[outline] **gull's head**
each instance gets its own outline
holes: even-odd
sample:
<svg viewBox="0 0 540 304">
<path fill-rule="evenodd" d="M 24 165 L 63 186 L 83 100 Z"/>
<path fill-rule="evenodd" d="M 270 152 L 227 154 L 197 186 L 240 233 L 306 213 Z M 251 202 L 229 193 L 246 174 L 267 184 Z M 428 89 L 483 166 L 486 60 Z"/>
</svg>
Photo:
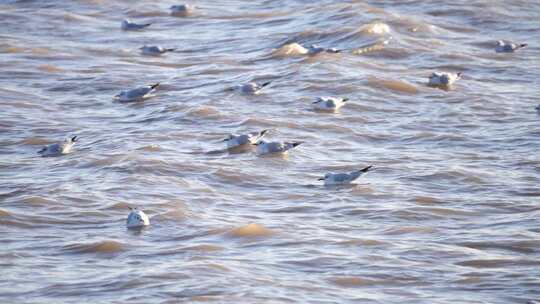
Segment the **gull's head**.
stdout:
<svg viewBox="0 0 540 304">
<path fill-rule="evenodd" d="M 128 216 L 126 224 L 128 228 L 140 228 L 146 226 L 150 224 L 148 216 L 142 211 L 137 209 L 132 209 Z"/>
<path fill-rule="evenodd" d="M 262 145 L 266 143 L 264 140 L 262 140 L 258 141 L 258 142 L 253 145 L 257 145 L 256 146 Z"/>
<path fill-rule="evenodd" d="M 223 141 L 228 141 L 234 139 L 234 135 L 233 134 L 229 134 L 227 137 L 222 140 Z"/>
<path fill-rule="evenodd" d="M 455 75 L 457 75 L 456 80 L 459 79 L 461 79 L 462 76 L 462 72 L 459 72 Z"/>
</svg>

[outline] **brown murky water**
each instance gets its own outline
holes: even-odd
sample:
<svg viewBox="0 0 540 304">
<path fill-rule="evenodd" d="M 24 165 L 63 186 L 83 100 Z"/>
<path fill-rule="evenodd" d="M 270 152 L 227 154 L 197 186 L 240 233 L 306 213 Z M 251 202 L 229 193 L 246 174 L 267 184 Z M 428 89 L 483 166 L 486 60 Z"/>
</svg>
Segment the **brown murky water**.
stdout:
<svg viewBox="0 0 540 304">
<path fill-rule="evenodd" d="M 86 1 L 0 1 L 0 182 L 0 302 L 5 303 L 489 303 L 522 303 L 540 299 L 540 156 L 540 117 L 534 108 L 539 103 L 540 49 L 540 1 L 285 1 L 197 1 L 198 12 L 189 18 L 169 17 L 168 8 L 174 1 Z M 257 131 L 271 128 L 268 139 L 305 141 L 287 157 L 257 157 L 253 151 L 227 154 L 221 141 L 228 133 Z M 368 165 L 376 168 L 350 187 L 326 188 L 316 180 L 327 172 L 348 171 Z M 139 103 L 123 104 L 111 100 L 120 90 L 161 81 L 162 85 L 153 98 Z M 36 153 L 43 145 L 75 135 L 81 139 L 71 155 L 42 159 Z M 436 70 L 463 72 L 464 77 L 449 91 L 426 87 L 427 75 Z M 336 114 L 311 111 L 315 96 L 348 96 L 351 101 Z M 124 228 L 129 206 L 138 206 L 149 214 L 152 226 L 137 233 Z M 244 96 L 224 90 L 232 85 L 253 80 L 274 81 L 260 96 Z M 344 49 L 343 53 L 308 56 L 296 54 L 292 42 Z M 515 54 L 495 54 L 494 45 L 499 38 L 529 43 L 529 47 Z M 159 57 L 140 56 L 138 48 L 145 44 L 176 48 L 176 52 Z M 154 23 L 143 32 L 120 31 L 121 19 Z"/>
</svg>

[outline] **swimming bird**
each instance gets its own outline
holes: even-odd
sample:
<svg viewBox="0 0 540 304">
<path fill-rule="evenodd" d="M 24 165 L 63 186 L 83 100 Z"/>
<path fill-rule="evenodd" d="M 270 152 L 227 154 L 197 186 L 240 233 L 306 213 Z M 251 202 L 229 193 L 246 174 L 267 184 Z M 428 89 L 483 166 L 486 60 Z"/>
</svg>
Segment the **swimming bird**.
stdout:
<svg viewBox="0 0 540 304">
<path fill-rule="evenodd" d="M 231 134 L 226 138 L 222 141 L 225 141 L 227 145 L 227 148 L 230 149 L 248 144 L 256 144 L 259 140 L 263 138 L 264 136 L 269 130 L 263 130 L 259 132 L 253 132 L 246 134 L 239 135 Z"/>
<path fill-rule="evenodd" d="M 55 143 L 44 147 L 40 150 L 37 152 L 43 157 L 47 157 L 58 156 L 70 153 L 74 144 L 78 140 L 77 136 L 73 136 L 73 137 L 65 139 L 63 142 L 59 143 Z"/>
<path fill-rule="evenodd" d="M 139 210 L 136 208 L 132 209 L 128 216 L 126 223 L 127 228 L 142 228 L 142 227 L 150 225 L 150 222 L 148 216 L 141 210 Z"/>
<path fill-rule="evenodd" d="M 296 147 L 302 143 L 300 142 L 265 142 L 264 140 L 260 140 L 255 144 L 257 147 L 257 153 L 260 155 L 274 153 L 279 153 L 284 154 L 288 153 L 288 151 Z"/>
<path fill-rule="evenodd" d="M 349 100 L 348 98 L 334 97 L 318 97 L 315 102 L 313 102 L 315 109 L 325 111 L 335 111 L 342 107 Z"/>
<path fill-rule="evenodd" d="M 317 45 L 313 44 L 314 45 L 310 45 L 307 49 L 308 52 L 306 53 L 309 55 L 317 55 L 317 54 L 325 52 L 326 53 L 338 53 L 342 51 L 335 48 L 327 48 L 321 47 Z"/>
<path fill-rule="evenodd" d="M 193 13 L 193 12 L 195 8 L 193 5 L 187 4 L 183 4 L 179 5 L 174 5 L 170 7 L 171 13 L 172 16 L 183 17 L 185 17 Z"/>
<path fill-rule="evenodd" d="M 261 84 L 259 84 L 255 82 L 251 82 L 237 85 L 229 89 L 235 91 L 239 93 L 253 95 L 258 95 L 263 88 L 267 86 L 272 82 L 270 81 Z"/>
<path fill-rule="evenodd" d="M 156 84 L 150 85 L 145 86 L 133 89 L 121 91 L 120 93 L 115 96 L 115 99 L 122 102 L 128 102 L 141 100 L 148 97 L 150 93 L 151 93 L 161 84 L 157 83 Z"/>
<path fill-rule="evenodd" d="M 166 48 L 159 46 L 148 46 L 144 45 L 143 47 L 139 48 L 140 49 L 142 54 L 144 55 L 157 56 L 161 55 L 167 52 L 171 52 L 175 50 L 174 48 Z"/>
<path fill-rule="evenodd" d="M 527 44 L 516 44 L 514 43 L 501 40 L 499 40 L 495 49 L 496 52 L 499 53 L 512 53 L 519 49 L 523 48 L 527 46 Z"/>
<path fill-rule="evenodd" d="M 461 78 L 462 74 L 461 72 L 455 73 L 438 73 L 434 72 L 429 78 L 429 82 L 428 85 L 433 86 L 449 86 L 453 84 L 453 83 Z"/>
<path fill-rule="evenodd" d="M 354 171 L 350 173 L 327 173 L 323 178 L 319 178 L 319 180 L 324 180 L 324 184 L 327 185 L 338 185 L 349 184 L 367 172 L 373 167 L 370 165 L 360 170 Z"/>
<path fill-rule="evenodd" d="M 151 25 L 151 23 L 143 24 L 139 24 L 132 22 L 128 19 L 124 19 L 121 24 L 122 31 L 123 30 L 127 30 L 125 31 L 134 30 L 139 30 L 147 27 Z"/>
</svg>

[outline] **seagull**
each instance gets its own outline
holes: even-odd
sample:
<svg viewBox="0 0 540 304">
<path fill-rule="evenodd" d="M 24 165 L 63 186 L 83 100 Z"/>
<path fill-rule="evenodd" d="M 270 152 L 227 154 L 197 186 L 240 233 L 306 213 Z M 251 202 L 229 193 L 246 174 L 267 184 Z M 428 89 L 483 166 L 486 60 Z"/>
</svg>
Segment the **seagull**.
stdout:
<svg viewBox="0 0 540 304">
<path fill-rule="evenodd" d="M 288 150 L 292 149 L 297 146 L 301 144 L 301 142 L 265 142 L 264 140 L 260 140 L 255 144 L 257 147 L 257 152 L 260 156 L 261 155 L 273 153 L 279 153 L 284 154 L 288 153 Z"/>
<path fill-rule="evenodd" d="M 316 101 L 312 103 L 314 104 L 315 109 L 319 110 L 328 111 L 335 111 L 342 107 L 349 100 L 348 98 L 334 97 L 318 97 Z"/>
<path fill-rule="evenodd" d="M 523 48 L 527 46 L 527 44 L 517 44 L 509 42 L 506 42 L 502 40 L 499 40 L 495 49 L 496 52 L 499 53 L 512 53 L 519 49 Z"/>
<path fill-rule="evenodd" d="M 134 30 L 139 30 L 147 27 L 151 25 L 151 23 L 143 24 L 139 24 L 132 22 L 128 19 L 124 19 L 121 24 L 122 31 L 123 30 L 127 30 L 125 31 Z"/>
<path fill-rule="evenodd" d="M 145 55 L 158 56 L 167 52 L 171 52 L 175 50 L 174 48 L 164 48 L 160 46 L 148 46 L 144 45 L 143 47 L 139 48 L 140 49 L 142 54 Z"/>
<path fill-rule="evenodd" d="M 317 45 L 313 44 L 314 45 L 310 45 L 307 49 L 308 53 L 306 54 L 311 55 L 316 55 L 323 52 L 328 53 L 338 53 L 342 51 L 335 48 L 327 48 L 321 47 Z"/>
<path fill-rule="evenodd" d="M 370 165 L 360 170 L 354 171 L 350 173 L 327 173 L 323 178 L 319 178 L 319 180 L 324 180 L 324 184 L 327 185 L 340 185 L 349 184 L 367 172 L 373 167 Z"/>
<path fill-rule="evenodd" d="M 141 228 L 145 226 L 149 226 L 150 222 L 148 216 L 142 211 L 135 208 L 130 210 L 131 211 L 128 216 L 126 224 L 127 228 Z"/>
<path fill-rule="evenodd" d="M 37 152 L 43 157 L 47 157 L 58 156 L 70 153 L 73 146 L 77 140 L 77 136 L 73 136 L 73 137 L 65 139 L 63 142 L 59 143 L 55 143 L 44 147 L 40 150 Z"/>
<path fill-rule="evenodd" d="M 195 8 L 193 5 L 187 4 L 183 4 L 181 5 L 174 5 L 170 7 L 171 13 L 172 16 L 185 17 L 193 13 L 193 12 Z"/>
<path fill-rule="evenodd" d="M 434 72 L 429 78 L 429 82 L 428 85 L 433 86 L 449 86 L 453 84 L 453 83 L 461 78 L 462 74 L 461 72 L 455 73 L 438 73 Z"/>
<path fill-rule="evenodd" d="M 158 83 L 151 85 L 149 85 L 133 89 L 121 91 L 118 95 L 115 96 L 115 99 L 122 102 L 138 101 L 148 97 L 150 93 L 151 93 L 161 84 Z"/>
<path fill-rule="evenodd" d="M 264 130 L 260 132 L 253 132 L 246 134 L 241 135 L 237 135 L 231 134 L 226 138 L 222 141 L 225 141 L 227 145 L 227 148 L 230 149 L 248 144 L 255 144 L 270 130 Z"/>
<path fill-rule="evenodd" d="M 271 81 L 270 81 L 260 84 L 253 82 L 242 84 L 237 85 L 229 89 L 243 94 L 256 95 L 260 94 L 260 91 L 271 83 Z"/>
</svg>

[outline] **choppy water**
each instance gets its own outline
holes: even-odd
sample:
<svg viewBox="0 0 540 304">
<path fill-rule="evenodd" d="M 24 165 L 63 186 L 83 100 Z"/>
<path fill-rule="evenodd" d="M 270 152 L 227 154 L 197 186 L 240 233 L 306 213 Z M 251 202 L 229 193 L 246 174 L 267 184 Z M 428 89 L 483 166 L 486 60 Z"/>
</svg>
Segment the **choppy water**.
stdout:
<svg viewBox="0 0 540 304">
<path fill-rule="evenodd" d="M 540 51 L 540 1 L 316 1 L 197 1 L 198 13 L 188 18 L 172 18 L 167 11 L 174 1 L 86 1 L 0 1 L 0 180 L 0 301 L 6 303 L 171 303 L 183 302 L 258 303 L 521 303 L 540 298 L 540 156 L 540 117 L 533 108 L 539 103 Z M 219 141 L 231 132 L 249 132 L 272 128 L 269 139 L 306 141 L 287 157 L 257 157 L 253 152 L 227 154 Z M 362 177 L 353 188 L 325 188 L 316 180 L 327 172 L 347 171 L 373 164 L 375 170 Z M 161 81 L 157 96 L 140 103 L 124 104 L 111 100 L 120 90 Z M 310 57 L 286 55 L 285 44 L 293 42 L 348 49 L 342 54 Z M 36 153 L 43 145 L 74 135 L 81 137 L 72 154 L 55 158 L 40 158 Z M 312 112 L 311 102 L 320 95 L 348 96 L 352 101 L 336 114 Z M 465 73 L 450 92 L 425 86 L 429 73 L 440 70 Z M 128 206 L 137 206 L 149 213 L 152 225 L 139 234 L 125 229 Z M 243 96 L 223 90 L 232 85 L 253 80 L 274 81 L 260 96 Z M 498 38 L 530 43 L 528 48 L 514 54 L 496 54 L 493 49 Z M 141 56 L 137 49 L 146 43 L 178 48 L 176 52 L 160 57 Z M 121 32 L 120 21 L 125 18 L 154 24 L 141 32 Z"/>
</svg>

